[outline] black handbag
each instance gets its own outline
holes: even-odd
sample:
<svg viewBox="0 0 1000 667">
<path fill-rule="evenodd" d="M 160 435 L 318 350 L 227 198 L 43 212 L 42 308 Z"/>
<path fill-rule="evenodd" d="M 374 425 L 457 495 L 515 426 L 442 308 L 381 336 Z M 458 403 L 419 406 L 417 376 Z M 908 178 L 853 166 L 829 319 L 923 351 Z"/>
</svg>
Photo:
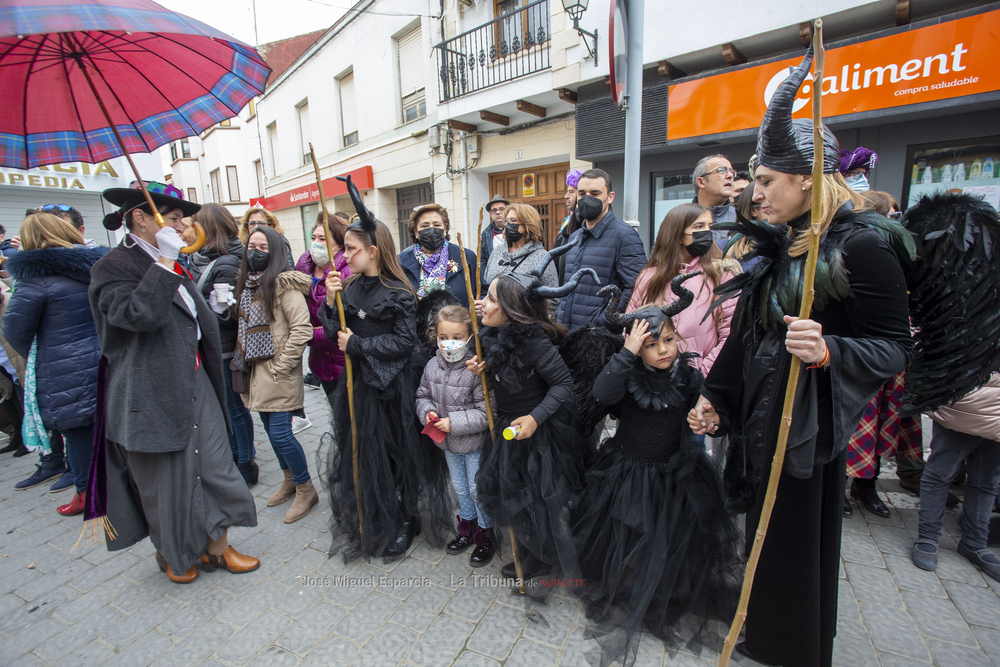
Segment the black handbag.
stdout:
<svg viewBox="0 0 1000 667">
<path fill-rule="evenodd" d="M 250 373 L 246 371 L 241 371 L 236 369 L 232 369 L 231 372 L 232 390 L 238 394 L 249 394 L 250 390 Z"/>
</svg>

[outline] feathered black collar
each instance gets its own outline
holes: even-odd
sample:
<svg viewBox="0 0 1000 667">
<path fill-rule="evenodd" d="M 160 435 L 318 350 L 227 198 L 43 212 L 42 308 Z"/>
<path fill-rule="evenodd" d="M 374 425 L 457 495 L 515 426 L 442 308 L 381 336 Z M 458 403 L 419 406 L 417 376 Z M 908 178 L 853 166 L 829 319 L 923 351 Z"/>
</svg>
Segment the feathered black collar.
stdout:
<svg viewBox="0 0 1000 667">
<path fill-rule="evenodd" d="M 680 354 L 672 368 L 663 370 L 648 368 L 639 358 L 626 379 L 626 387 L 635 399 L 641 409 L 646 410 L 659 411 L 665 408 L 683 406 L 687 404 L 686 390 L 691 386 L 693 377 L 696 370 L 691 364 L 691 360 L 701 355 L 693 352 L 685 352 Z"/>
<path fill-rule="evenodd" d="M 534 323 L 511 322 L 506 325 L 490 329 L 484 336 L 487 347 L 483 354 L 490 370 L 501 383 L 511 391 L 520 391 L 522 379 L 533 371 L 525 362 L 525 351 L 537 349 L 539 342 L 548 338 L 541 325 Z"/>
<path fill-rule="evenodd" d="M 810 214 L 806 213 L 788 224 L 772 226 L 765 221 L 752 221 L 738 215 L 737 222 L 716 224 L 714 228 L 735 231 L 726 249 L 745 237 L 751 240 L 754 249 L 742 259 L 760 258 L 759 262 L 748 272 L 735 277 L 715 289 L 716 300 L 709 313 L 721 302 L 740 296 L 732 321 L 733 332 L 751 333 L 757 339 L 770 330 L 784 330 L 784 314 L 797 315 L 802 293 L 805 255 L 793 258 L 787 254 L 792 242 L 788 230 L 801 231 L 810 223 Z M 821 239 L 819 255 L 815 277 L 813 311 L 822 312 L 829 303 L 853 296 L 843 256 L 843 246 L 850 234 L 858 228 L 875 229 L 901 257 L 915 258 L 915 246 L 909 233 L 898 223 L 868 210 L 854 211 L 851 202 L 846 202 L 836 213 L 830 226 Z"/>
</svg>

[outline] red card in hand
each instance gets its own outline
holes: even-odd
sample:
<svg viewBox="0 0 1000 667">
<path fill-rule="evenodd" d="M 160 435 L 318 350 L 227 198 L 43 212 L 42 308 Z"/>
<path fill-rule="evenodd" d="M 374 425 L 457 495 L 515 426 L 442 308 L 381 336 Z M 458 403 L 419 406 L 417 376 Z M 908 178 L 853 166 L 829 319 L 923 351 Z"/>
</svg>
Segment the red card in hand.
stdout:
<svg viewBox="0 0 1000 667">
<path fill-rule="evenodd" d="M 435 422 L 440 421 L 440 417 L 427 417 L 427 424 L 421 433 L 428 435 L 434 442 L 439 444 L 443 442 L 447 434 L 436 427 Z"/>
</svg>

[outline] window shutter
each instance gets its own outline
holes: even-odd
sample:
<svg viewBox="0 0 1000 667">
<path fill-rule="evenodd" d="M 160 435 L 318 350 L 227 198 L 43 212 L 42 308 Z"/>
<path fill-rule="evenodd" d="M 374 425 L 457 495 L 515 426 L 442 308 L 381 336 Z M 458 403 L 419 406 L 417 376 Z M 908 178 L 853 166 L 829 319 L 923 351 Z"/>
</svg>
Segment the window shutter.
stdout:
<svg viewBox="0 0 1000 667">
<path fill-rule="evenodd" d="M 238 174 L 236 166 L 227 166 L 227 178 L 229 194 L 229 202 L 236 202 L 240 201 L 240 197 L 238 181 Z"/>
<path fill-rule="evenodd" d="M 419 26 L 410 32 L 398 38 L 397 43 L 400 84 L 400 95 L 404 98 L 419 90 L 424 88 L 424 79 L 422 49 L 421 50 L 422 36 L 421 30 Z"/>
<path fill-rule="evenodd" d="M 357 130 L 357 119 L 354 86 L 354 79 L 353 72 L 340 79 L 340 92 L 341 110 L 343 129 L 343 135 L 349 135 Z"/>
</svg>

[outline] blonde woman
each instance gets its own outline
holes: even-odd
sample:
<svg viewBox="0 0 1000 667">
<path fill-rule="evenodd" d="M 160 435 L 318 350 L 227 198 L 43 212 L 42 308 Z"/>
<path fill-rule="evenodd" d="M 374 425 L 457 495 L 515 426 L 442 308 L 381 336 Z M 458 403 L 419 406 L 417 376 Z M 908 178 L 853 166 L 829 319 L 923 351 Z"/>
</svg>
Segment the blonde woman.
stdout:
<svg viewBox="0 0 1000 667">
<path fill-rule="evenodd" d="M 294 260 L 289 242 L 280 223 L 275 215 L 268 210 L 260 207 L 250 207 L 243 215 L 239 224 L 239 237 L 241 242 L 245 246 L 250 234 L 255 228 L 263 226 L 270 227 L 279 235 L 285 248 L 285 255 L 290 268 L 294 268 Z"/>
</svg>

